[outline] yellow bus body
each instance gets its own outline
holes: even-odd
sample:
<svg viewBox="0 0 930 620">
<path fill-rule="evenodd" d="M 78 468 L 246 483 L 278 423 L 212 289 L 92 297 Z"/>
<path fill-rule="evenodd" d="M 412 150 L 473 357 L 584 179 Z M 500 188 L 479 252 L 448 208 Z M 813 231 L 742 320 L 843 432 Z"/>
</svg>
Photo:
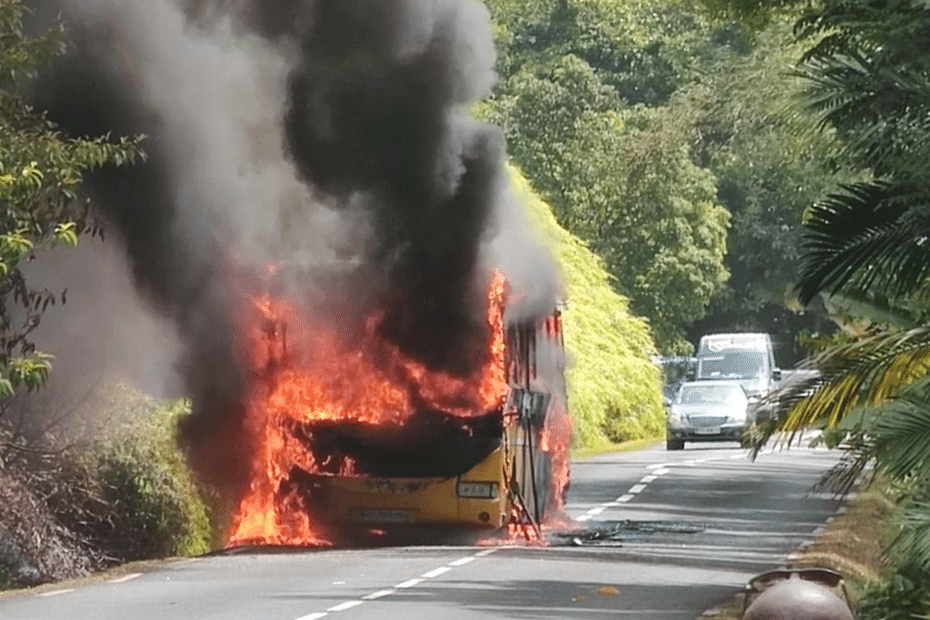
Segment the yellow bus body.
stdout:
<svg viewBox="0 0 930 620">
<path fill-rule="evenodd" d="M 319 517 L 328 522 L 375 528 L 383 526 L 423 525 L 451 525 L 467 527 L 500 528 L 506 524 L 510 513 L 510 503 L 507 490 L 503 485 L 504 459 L 504 448 L 498 448 L 475 466 L 459 476 L 451 478 L 428 478 L 321 476 L 315 483 L 320 508 Z M 495 497 L 461 497 L 460 485 L 493 485 Z"/>
</svg>

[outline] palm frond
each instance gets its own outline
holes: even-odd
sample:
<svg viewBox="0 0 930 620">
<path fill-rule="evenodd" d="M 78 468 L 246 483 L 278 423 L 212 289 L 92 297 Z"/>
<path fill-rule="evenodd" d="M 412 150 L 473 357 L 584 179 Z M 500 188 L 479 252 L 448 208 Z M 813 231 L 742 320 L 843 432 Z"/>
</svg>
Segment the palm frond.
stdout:
<svg viewBox="0 0 930 620">
<path fill-rule="evenodd" d="M 877 404 L 897 395 L 901 389 L 926 376 L 930 370 L 930 327 L 921 327 L 902 332 L 876 330 L 869 336 L 854 342 L 832 347 L 800 364 L 797 369 L 807 373 L 807 379 L 790 382 L 770 397 L 776 412 L 776 422 L 759 441 L 764 442 L 777 431 L 794 433 L 809 427 L 834 428 L 856 407 Z"/>
<path fill-rule="evenodd" d="M 917 297 L 925 292 L 922 288 L 911 298 L 889 298 L 873 292 L 848 287 L 841 292 L 822 296 L 824 307 L 832 317 L 846 317 L 868 321 L 874 325 L 882 325 L 902 329 L 910 329 L 922 324 L 923 308 L 927 307 L 922 297 Z"/>
<path fill-rule="evenodd" d="M 889 549 L 891 554 L 905 564 L 914 564 L 920 567 L 925 571 L 930 571 L 930 502 L 910 501 L 903 506 L 901 515 L 898 519 L 901 529 L 898 535 L 892 543 Z"/>
<path fill-rule="evenodd" d="M 926 130 L 930 119 L 930 90 L 923 67 L 910 64 L 888 65 L 881 59 L 850 52 L 849 54 L 811 60 L 801 65 L 793 74 L 807 81 L 808 86 L 804 89 L 799 108 L 818 118 L 817 126 L 819 130 L 835 129 L 844 142 L 842 154 L 871 168 L 880 176 L 895 176 L 924 173 L 928 170 Z"/>
<path fill-rule="evenodd" d="M 820 292 L 836 293 L 855 278 L 860 288 L 867 289 L 877 282 L 887 285 L 892 295 L 902 295 L 919 288 L 930 272 L 930 198 L 930 186 L 875 181 L 843 186 L 842 191 L 832 194 L 809 210 L 805 217 L 802 244 L 805 256 L 798 285 L 799 297 L 802 303 L 808 303 Z"/>
<path fill-rule="evenodd" d="M 873 443 L 873 449 L 880 468 L 897 479 L 912 477 L 920 479 L 930 479 L 930 377 L 924 377 L 902 390 L 897 397 L 874 408 L 870 416 L 873 420 L 869 425 L 869 430 Z"/>
<path fill-rule="evenodd" d="M 873 456 L 878 469 L 904 485 L 906 492 L 899 519 L 900 532 L 891 546 L 891 552 L 906 562 L 916 564 L 926 570 L 930 569 L 930 473 L 930 375 L 902 389 L 896 398 L 862 411 L 863 427 L 869 438 L 869 447 L 861 453 Z"/>
<path fill-rule="evenodd" d="M 803 60 L 833 56 L 854 49 L 893 57 L 908 53 L 916 54 L 912 42 L 926 40 L 930 26 L 930 10 L 925 3 L 919 0 L 894 0 L 890 3 L 865 0 L 851 0 L 847 1 L 821 3 L 820 10 L 811 10 L 795 23 L 794 32 L 798 39 L 820 38 L 805 54 Z"/>
</svg>

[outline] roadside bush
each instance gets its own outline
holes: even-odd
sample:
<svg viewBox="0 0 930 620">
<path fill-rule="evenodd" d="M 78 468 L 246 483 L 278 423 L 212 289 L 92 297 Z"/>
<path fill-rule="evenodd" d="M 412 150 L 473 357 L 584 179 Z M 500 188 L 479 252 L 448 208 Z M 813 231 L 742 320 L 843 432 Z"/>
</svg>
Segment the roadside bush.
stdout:
<svg viewBox="0 0 930 620">
<path fill-rule="evenodd" d="M 616 442 L 660 436 L 664 431 L 664 418 L 658 368 L 652 362 L 656 350 L 646 321 L 631 314 L 628 301 L 611 287 L 611 280 L 600 258 L 581 241 L 558 224 L 549 206 L 535 194 L 524 177 L 514 170 L 512 176 L 517 192 L 541 229 L 543 236 L 555 253 L 563 271 L 568 295 L 564 316 L 565 341 L 569 356 L 567 373 L 570 411 L 573 419 L 576 446 L 597 448 L 611 441 Z"/>
<path fill-rule="evenodd" d="M 111 562 L 205 553 L 210 547 L 210 529 L 207 510 L 174 439 L 178 418 L 189 410 L 184 401 L 166 404 L 138 394 L 121 384 L 107 390 L 105 410 L 118 412 L 119 423 L 111 423 L 102 436 L 68 462 L 56 483 L 50 498 L 53 510 L 59 519 Z"/>
<path fill-rule="evenodd" d="M 860 620 L 907 620 L 930 617 L 930 576 L 917 567 L 905 566 L 895 568 L 888 578 L 879 583 L 866 586 L 860 601 Z"/>
</svg>

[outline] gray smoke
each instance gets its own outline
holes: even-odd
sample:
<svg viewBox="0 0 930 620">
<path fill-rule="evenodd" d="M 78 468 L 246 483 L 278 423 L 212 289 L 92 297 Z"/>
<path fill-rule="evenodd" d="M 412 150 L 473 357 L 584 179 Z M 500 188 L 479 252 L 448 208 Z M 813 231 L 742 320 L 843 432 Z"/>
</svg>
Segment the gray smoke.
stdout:
<svg viewBox="0 0 930 620">
<path fill-rule="evenodd" d="M 69 34 L 69 53 L 41 76 L 35 87 L 35 102 L 71 136 L 147 134 L 148 162 L 131 168 L 102 170 L 89 179 L 88 186 L 111 238 L 122 246 L 136 287 L 149 306 L 176 326 L 183 351 L 177 367 L 195 408 L 183 432 L 194 464 L 211 482 L 244 480 L 248 444 L 242 429 L 243 399 L 248 377 L 247 343 L 240 332 L 245 307 L 242 295 L 260 287 L 260 274 L 270 261 L 285 265 L 280 284 L 306 300 L 316 319 L 340 323 L 348 338 L 357 328 L 354 320 L 376 307 L 387 312 L 381 333 L 432 367 L 464 373 L 479 364 L 473 344 L 475 330 L 482 330 L 483 298 L 493 267 L 502 269 L 518 292 L 551 305 L 558 290 L 550 257 L 536 246 L 513 199 L 505 199 L 504 145 L 499 130 L 470 119 L 468 105 L 488 93 L 493 81 L 494 54 L 488 10 L 475 0 L 58 0 L 39 4 L 38 20 L 62 15 Z"/>
</svg>

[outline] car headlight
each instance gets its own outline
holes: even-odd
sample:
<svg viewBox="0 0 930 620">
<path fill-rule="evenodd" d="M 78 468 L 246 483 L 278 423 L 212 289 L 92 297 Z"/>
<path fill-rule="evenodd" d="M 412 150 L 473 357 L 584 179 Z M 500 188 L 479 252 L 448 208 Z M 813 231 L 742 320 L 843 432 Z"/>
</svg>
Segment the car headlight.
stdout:
<svg viewBox="0 0 930 620">
<path fill-rule="evenodd" d="M 679 426 L 683 424 L 683 420 L 682 416 L 672 410 L 668 415 L 667 421 L 670 426 Z"/>
</svg>

